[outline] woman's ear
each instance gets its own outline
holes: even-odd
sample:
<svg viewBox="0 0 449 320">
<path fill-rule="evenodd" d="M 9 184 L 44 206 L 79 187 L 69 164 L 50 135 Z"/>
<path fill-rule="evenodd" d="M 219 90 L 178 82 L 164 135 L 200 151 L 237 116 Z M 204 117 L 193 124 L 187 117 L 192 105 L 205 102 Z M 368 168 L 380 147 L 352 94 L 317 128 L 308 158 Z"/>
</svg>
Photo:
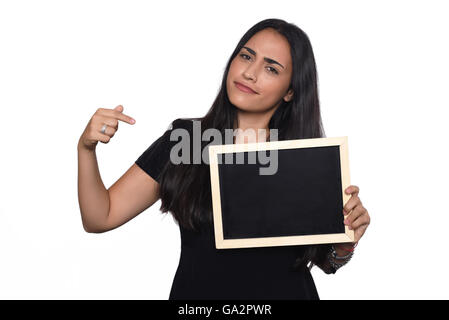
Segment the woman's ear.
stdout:
<svg viewBox="0 0 449 320">
<path fill-rule="evenodd" d="M 294 91 L 293 93 L 293 89 L 290 89 L 284 97 L 283 96 L 284 101 L 288 102 L 292 99 Z"/>
</svg>

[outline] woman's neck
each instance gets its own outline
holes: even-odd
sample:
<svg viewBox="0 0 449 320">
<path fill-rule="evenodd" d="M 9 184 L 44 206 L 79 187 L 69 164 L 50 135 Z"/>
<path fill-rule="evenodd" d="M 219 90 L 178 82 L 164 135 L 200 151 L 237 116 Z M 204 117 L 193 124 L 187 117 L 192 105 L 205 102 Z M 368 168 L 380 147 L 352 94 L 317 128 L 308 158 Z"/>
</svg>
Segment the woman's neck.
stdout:
<svg viewBox="0 0 449 320">
<path fill-rule="evenodd" d="M 236 135 L 234 139 L 234 143 L 246 143 L 261 142 L 265 142 L 269 136 L 269 122 L 271 117 L 275 110 L 275 108 L 264 113 L 259 113 L 247 112 L 240 110 L 237 111 L 237 122 L 234 126 L 234 130 L 239 129 L 236 133 Z"/>
</svg>

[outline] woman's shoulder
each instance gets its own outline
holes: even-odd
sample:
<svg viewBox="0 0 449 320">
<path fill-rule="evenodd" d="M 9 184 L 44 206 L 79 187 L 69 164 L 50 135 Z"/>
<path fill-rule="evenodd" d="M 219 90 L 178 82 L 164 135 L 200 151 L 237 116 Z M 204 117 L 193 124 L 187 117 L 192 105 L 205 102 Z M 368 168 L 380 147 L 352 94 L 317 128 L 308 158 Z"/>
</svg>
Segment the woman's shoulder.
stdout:
<svg viewBox="0 0 449 320">
<path fill-rule="evenodd" d="M 189 130 L 191 130 L 193 126 L 193 122 L 196 121 L 201 121 L 201 118 L 177 118 L 171 122 L 168 129 L 170 130 L 175 129 L 181 128 Z"/>
</svg>

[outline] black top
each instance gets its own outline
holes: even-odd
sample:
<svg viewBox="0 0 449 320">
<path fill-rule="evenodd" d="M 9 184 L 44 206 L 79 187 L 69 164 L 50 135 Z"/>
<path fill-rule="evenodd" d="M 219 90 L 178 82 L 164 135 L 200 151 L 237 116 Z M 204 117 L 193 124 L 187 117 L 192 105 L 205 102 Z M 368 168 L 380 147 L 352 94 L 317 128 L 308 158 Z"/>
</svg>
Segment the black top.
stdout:
<svg viewBox="0 0 449 320">
<path fill-rule="evenodd" d="M 277 299 L 319 299 L 313 279 L 308 269 L 304 268 L 299 271 L 293 269 L 294 262 L 300 253 L 304 250 L 304 246 L 287 246 L 231 249 L 216 249 L 213 226 L 202 228 L 202 232 L 196 232 L 180 227 L 181 241 L 181 254 L 179 264 L 173 282 L 169 299 Z M 170 141 L 170 133 L 174 128 L 183 127 L 187 129 L 192 120 L 176 119 L 164 134 L 151 144 L 135 162 L 141 168 L 155 180 L 160 183 L 160 177 L 165 164 L 170 161 L 170 147 L 177 142 Z"/>
</svg>

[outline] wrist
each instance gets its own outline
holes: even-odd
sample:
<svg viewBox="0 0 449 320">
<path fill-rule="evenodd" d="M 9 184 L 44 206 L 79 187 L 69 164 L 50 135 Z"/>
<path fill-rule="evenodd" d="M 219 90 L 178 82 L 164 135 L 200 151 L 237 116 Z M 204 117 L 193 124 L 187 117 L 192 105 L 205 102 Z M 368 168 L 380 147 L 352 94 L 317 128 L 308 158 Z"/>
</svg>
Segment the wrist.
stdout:
<svg viewBox="0 0 449 320">
<path fill-rule="evenodd" d="M 81 138 L 78 142 L 77 149 L 79 151 L 85 152 L 89 152 L 91 153 L 95 152 L 95 146 L 94 148 L 90 148 L 86 147 L 86 145 L 82 142 Z"/>
<path fill-rule="evenodd" d="M 358 243 L 335 243 L 333 246 L 337 256 L 341 257 L 342 256 L 346 256 L 353 253 L 357 244 Z"/>
<path fill-rule="evenodd" d="M 352 242 L 348 243 L 335 243 L 334 246 L 337 250 L 337 248 L 346 251 L 354 251 L 355 247 L 357 246 L 358 242 Z"/>
</svg>

